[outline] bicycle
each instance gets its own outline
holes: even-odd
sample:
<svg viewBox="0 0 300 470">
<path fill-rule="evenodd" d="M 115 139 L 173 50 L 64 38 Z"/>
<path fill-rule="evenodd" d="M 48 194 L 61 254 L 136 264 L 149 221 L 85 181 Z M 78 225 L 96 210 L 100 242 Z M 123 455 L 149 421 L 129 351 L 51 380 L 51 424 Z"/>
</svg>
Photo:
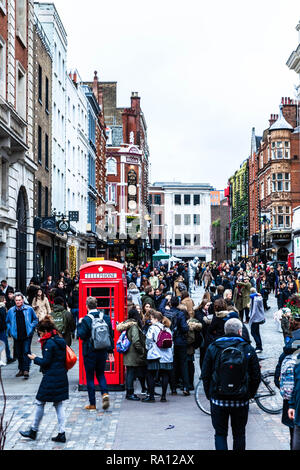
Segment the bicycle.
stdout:
<svg viewBox="0 0 300 470">
<path fill-rule="evenodd" d="M 250 400 L 250 403 L 256 403 L 260 409 L 267 413 L 272 414 L 279 414 L 282 412 L 283 402 L 279 389 L 275 386 L 274 382 L 274 378 L 275 372 L 270 370 L 266 370 L 261 375 L 261 382 L 259 386 L 258 390 L 254 398 Z M 200 379 L 195 389 L 195 400 L 197 405 L 201 411 L 208 415 L 211 415 L 210 408 L 210 401 L 206 397 L 203 386 L 203 382 L 200 376 Z M 266 359 L 261 357 L 260 362 Z"/>
</svg>

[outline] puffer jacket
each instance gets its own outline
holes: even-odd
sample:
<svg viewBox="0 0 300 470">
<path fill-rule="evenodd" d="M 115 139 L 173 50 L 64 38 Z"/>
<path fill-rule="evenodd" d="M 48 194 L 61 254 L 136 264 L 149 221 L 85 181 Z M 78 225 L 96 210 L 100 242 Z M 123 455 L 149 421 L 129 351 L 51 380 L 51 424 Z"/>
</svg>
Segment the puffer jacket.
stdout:
<svg viewBox="0 0 300 470">
<path fill-rule="evenodd" d="M 128 319 L 123 322 L 117 325 L 117 330 L 121 333 L 126 330 L 127 336 L 131 344 L 128 351 L 123 354 L 124 361 L 124 365 L 130 367 L 135 367 L 142 366 L 146 365 L 146 356 L 145 339 L 145 335 L 139 327 L 137 322 L 133 319 Z"/>
<path fill-rule="evenodd" d="M 146 339 L 147 359 L 152 360 L 159 359 L 159 362 L 164 363 L 173 363 L 173 347 L 166 349 L 162 349 L 157 346 L 157 339 L 160 332 L 165 326 L 166 330 L 172 334 L 170 329 L 171 321 L 165 317 L 163 319 L 163 323 L 159 323 L 159 322 L 155 324 L 150 326 L 147 332 Z"/>
<path fill-rule="evenodd" d="M 187 341 L 186 337 L 189 330 L 186 320 L 185 313 L 177 308 L 173 307 L 169 309 L 166 308 L 167 300 L 168 299 L 164 299 L 160 306 L 160 310 L 163 315 L 171 321 L 171 328 L 173 332 L 174 344 L 176 346 L 187 346 Z"/>
<path fill-rule="evenodd" d="M 202 330 L 202 323 L 198 320 L 195 318 L 190 318 L 187 322 L 189 329 L 187 336 L 187 342 L 188 346 L 187 349 L 187 353 L 188 355 L 192 355 L 194 354 L 196 349 L 203 343 L 203 337 L 201 332 Z"/>
<path fill-rule="evenodd" d="M 141 306 L 142 304 L 140 292 L 138 289 L 129 289 L 128 292 L 128 296 L 129 294 L 132 298 L 132 303 L 136 305 L 140 305 Z"/>
<path fill-rule="evenodd" d="M 58 402 L 66 400 L 69 398 L 69 389 L 67 371 L 65 366 L 66 358 L 66 344 L 65 340 L 57 335 L 54 335 L 44 343 L 42 351 L 43 357 L 41 358 L 37 357 L 33 360 L 36 365 L 40 366 L 43 377 L 36 396 L 36 399 L 42 402 Z"/>
</svg>

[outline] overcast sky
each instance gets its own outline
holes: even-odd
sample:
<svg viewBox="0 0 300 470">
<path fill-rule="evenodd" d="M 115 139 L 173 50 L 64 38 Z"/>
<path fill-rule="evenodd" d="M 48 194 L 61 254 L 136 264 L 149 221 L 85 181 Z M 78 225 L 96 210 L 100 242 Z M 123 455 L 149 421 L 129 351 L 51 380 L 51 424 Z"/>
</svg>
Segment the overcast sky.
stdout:
<svg viewBox="0 0 300 470">
<path fill-rule="evenodd" d="M 218 189 L 224 189 L 229 178 L 250 153 L 251 128 L 256 127 L 256 134 L 260 136 L 268 124 L 269 114 L 278 113 L 281 96 L 295 97 L 294 85 L 298 83 L 298 76 L 286 66 L 286 61 L 298 44 L 298 34 L 295 28 L 300 19 L 300 0 L 226 0 L 207 1 L 197 0 L 116 0 L 112 1 L 86 0 L 56 0 L 55 3 L 68 35 L 68 69 L 77 68 L 83 80 L 91 80 L 95 69 L 101 81 L 118 81 L 118 106 L 129 107 L 131 91 L 138 91 L 141 97 L 141 104 L 148 127 L 148 140 L 151 156 L 151 181 L 173 181 L 210 183 Z"/>
</svg>

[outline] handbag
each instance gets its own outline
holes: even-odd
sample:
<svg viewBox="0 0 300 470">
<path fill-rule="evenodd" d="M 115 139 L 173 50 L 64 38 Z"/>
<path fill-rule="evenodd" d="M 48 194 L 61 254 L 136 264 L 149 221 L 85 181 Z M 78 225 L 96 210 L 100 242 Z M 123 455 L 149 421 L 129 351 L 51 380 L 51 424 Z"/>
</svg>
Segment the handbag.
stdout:
<svg viewBox="0 0 300 470">
<path fill-rule="evenodd" d="M 77 357 L 74 351 L 67 345 L 66 348 L 66 359 L 65 366 L 67 370 L 69 370 L 73 368 L 77 361 Z"/>
</svg>

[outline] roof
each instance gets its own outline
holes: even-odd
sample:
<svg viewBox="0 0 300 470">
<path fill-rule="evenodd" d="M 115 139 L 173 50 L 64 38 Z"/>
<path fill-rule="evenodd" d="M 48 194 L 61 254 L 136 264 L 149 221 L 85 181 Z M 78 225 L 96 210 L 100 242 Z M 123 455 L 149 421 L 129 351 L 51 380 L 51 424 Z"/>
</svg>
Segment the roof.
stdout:
<svg viewBox="0 0 300 470">
<path fill-rule="evenodd" d="M 279 130 L 289 130 L 293 131 L 293 127 L 287 122 L 283 115 L 282 110 L 282 106 L 280 106 L 280 112 L 279 117 L 275 123 L 269 128 L 270 131 Z"/>
<path fill-rule="evenodd" d="M 172 182 L 156 182 L 152 184 L 149 186 L 154 187 L 159 187 L 165 189 L 183 189 L 181 190 L 188 189 L 207 190 L 211 191 L 216 190 L 210 184 L 206 183 L 192 183 Z"/>
</svg>

